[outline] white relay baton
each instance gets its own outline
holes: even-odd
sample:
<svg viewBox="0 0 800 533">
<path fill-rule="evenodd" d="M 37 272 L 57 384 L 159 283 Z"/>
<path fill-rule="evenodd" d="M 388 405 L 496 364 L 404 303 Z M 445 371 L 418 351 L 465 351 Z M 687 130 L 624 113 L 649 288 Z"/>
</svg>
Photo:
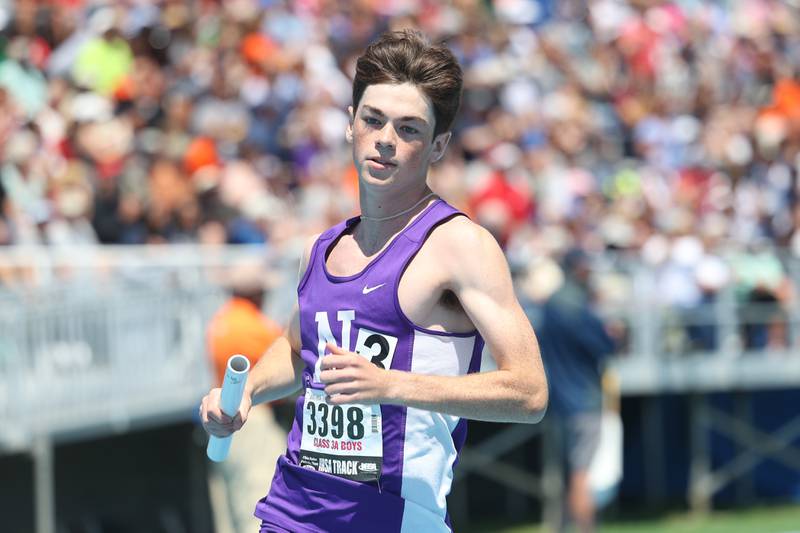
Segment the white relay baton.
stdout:
<svg viewBox="0 0 800 533">
<path fill-rule="evenodd" d="M 239 409 L 251 363 L 245 356 L 237 354 L 230 357 L 228 361 L 222 387 L 220 403 L 221 410 L 230 417 L 234 417 Z M 224 461 L 228 455 L 232 439 L 232 435 L 222 438 L 211 435 L 209 439 L 207 450 L 207 455 L 212 461 L 219 462 Z"/>
</svg>

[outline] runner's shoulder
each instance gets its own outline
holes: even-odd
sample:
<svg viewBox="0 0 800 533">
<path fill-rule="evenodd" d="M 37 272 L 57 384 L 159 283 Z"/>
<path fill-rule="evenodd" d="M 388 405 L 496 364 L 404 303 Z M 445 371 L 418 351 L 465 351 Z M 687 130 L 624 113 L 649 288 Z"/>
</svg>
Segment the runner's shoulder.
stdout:
<svg viewBox="0 0 800 533">
<path fill-rule="evenodd" d="M 478 258 L 489 249 L 499 249 L 499 245 L 489 231 L 465 216 L 455 216 L 436 227 L 429 237 L 430 243 L 437 254 L 450 262 L 459 263 L 463 261 L 469 261 Z"/>
<path fill-rule="evenodd" d="M 483 287 L 490 291 L 503 284 L 503 280 L 509 277 L 505 256 L 498 242 L 488 230 L 464 216 L 458 216 L 444 223 L 431 234 L 431 249 L 434 255 L 434 259 L 443 269 L 448 284 L 455 290 L 466 287 Z"/>
</svg>

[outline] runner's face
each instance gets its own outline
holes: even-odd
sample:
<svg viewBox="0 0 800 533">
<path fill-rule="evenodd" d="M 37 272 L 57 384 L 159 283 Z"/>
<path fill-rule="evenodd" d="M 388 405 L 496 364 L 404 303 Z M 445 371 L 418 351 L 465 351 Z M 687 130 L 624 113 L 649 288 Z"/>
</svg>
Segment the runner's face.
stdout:
<svg viewBox="0 0 800 533">
<path fill-rule="evenodd" d="M 442 156 L 449 140 L 450 133 L 440 134 L 433 140 L 435 122 L 433 106 L 428 97 L 413 84 L 381 84 L 368 86 L 361 99 L 357 110 L 350 109 L 351 120 L 347 133 L 348 140 L 353 143 L 353 156 L 361 182 L 371 184 L 407 184 L 423 182 L 427 175 L 428 166 Z"/>
</svg>

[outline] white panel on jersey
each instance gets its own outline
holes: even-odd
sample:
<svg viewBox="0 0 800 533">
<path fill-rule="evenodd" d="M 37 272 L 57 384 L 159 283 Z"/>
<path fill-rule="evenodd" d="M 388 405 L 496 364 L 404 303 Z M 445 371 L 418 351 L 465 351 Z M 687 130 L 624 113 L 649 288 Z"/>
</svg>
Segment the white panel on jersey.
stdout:
<svg viewBox="0 0 800 533">
<path fill-rule="evenodd" d="M 461 337 L 438 335 L 415 331 L 411 371 L 415 373 L 456 376 L 467 374 L 475 342 L 475 336 Z"/>
<path fill-rule="evenodd" d="M 401 496 L 407 500 L 404 512 L 401 533 L 449 531 L 444 521 L 446 510 L 446 497 L 450 490 L 453 477 L 453 465 L 458 455 L 451 434 L 459 421 L 458 417 L 408 407 L 406 415 L 406 425 L 403 464 L 403 476 Z M 457 337 L 431 334 L 415 331 L 411 370 L 415 373 L 453 376 L 467 374 L 476 339 L 475 337 Z"/>
</svg>

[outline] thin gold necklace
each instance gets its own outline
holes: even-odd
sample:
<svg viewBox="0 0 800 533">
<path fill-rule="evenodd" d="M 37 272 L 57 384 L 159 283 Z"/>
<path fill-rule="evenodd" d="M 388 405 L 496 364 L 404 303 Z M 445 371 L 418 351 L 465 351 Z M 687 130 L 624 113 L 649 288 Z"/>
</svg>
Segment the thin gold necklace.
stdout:
<svg viewBox="0 0 800 533">
<path fill-rule="evenodd" d="M 393 215 L 385 217 L 370 217 L 362 215 L 360 217 L 361 220 L 366 220 L 378 222 L 379 221 L 384 221 L 396 218 L 411 211 L 417 207 L 426 200 L 431 197 L 437 193 L 432 192 L 425 196 L 419 201 L 409 208 Z"/>
</svg>

